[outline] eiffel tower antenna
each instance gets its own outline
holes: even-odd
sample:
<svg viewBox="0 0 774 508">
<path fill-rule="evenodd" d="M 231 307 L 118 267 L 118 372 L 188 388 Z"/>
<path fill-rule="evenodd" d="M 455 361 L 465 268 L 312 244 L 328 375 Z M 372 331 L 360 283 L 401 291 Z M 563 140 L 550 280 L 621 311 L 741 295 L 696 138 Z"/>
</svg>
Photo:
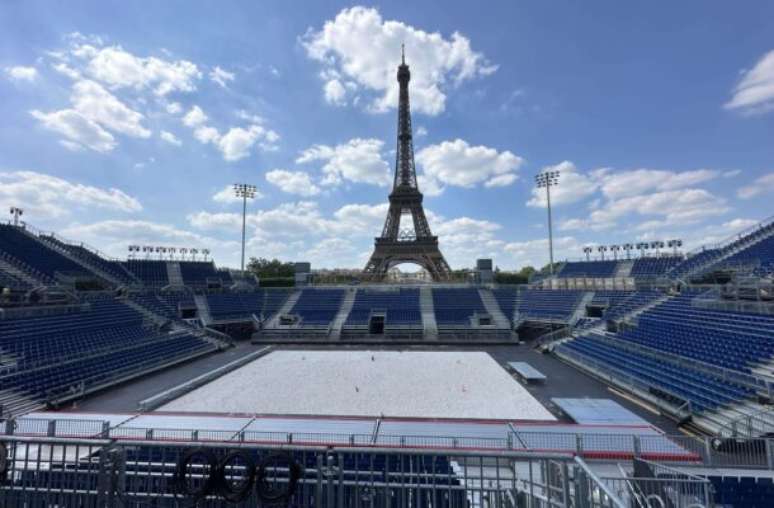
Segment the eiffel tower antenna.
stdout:
<svg viewBox="0 0 774 508">
<path fill-rule="evenodd" d="M 408 88 L 410 77 L 409 67 L 405 62 L 405 46 L 401 45 L 401 63 L 396 71 L 399 88 L 398 127 L 395 172 L 393 188 L 389 196 L 389 208 L 381 236 L 375 239 L 375 249 L 364 270 L 364 276 L 380 280 L 386 276 L 388 270 L 394 266 L 405 262 L 414 263 L 424 268 L 436 281 L 449 279 L 452 271 L 439 249 L 437 236 L 433 236 L 426 218 L 422 203 L 423 197 L 418 188 L 415 167 Z M 401 219 L 410 217 L 413 229 L 401 228 Z"/>
</svg>

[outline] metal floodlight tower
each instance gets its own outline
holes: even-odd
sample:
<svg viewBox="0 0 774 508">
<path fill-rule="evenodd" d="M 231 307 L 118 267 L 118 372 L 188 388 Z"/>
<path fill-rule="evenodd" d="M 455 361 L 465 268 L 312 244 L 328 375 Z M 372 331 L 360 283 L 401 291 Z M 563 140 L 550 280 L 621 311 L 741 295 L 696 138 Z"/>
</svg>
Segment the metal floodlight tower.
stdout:
<svg viewBox="0 0 774 508">
<path fill-rule="evenodd" d="M 629 260 L 630 258 L 630 251 L 635 247 L 630 243 L 625 243 L 622 247 L 623 249 L 626 253 L 626 259 Z"/>
<path fill-rule="evenodd" d="M 242 235 L 241 265 L 241 271 L 244 272 L 245 244 L 246 213 L 246 202 L 248 198 L 253 199 L 256 194 L 256 186 L 248 184 L 234 184 L 234 189 L 236 197 L 241 197 L 243 200 L 243 212 Z"/>
<path fill-rule="evenodd" d="M 552 218 L 550 194 L 550 187 L 558 185 L 560 173 L 559 171 L 544 171 L 535 176 L 535 180 L 537 188 L 546 188 L 546 193 L 548 217 L 549 241 L 550 271 L 550 275 L 554 275 L 553 245 L 552 224 Z"/>
<path fill-rule="evenodd" d="M 678 250 L 682 245 L 682 240 L 680 239 L 674 239 L 668 241 L 667 245 L 672 248 L 675 256 L 678 254 Z"/>
<path fill-rule="evenodd" d="M 14 206 L 10 207 L 10 214 L 13 215 L 14 226 L 18 226 L 19 220 L 19 216 L 20 218 L 23 214 L 23 210 L 17 207 Z"/>
<path fill-rule="evenodd" d="M 601 258 L 604 262 L 605 258 L 605 253 L 608 249 L 608 247 L 603 245 L 601 245 L 597 247 L 598 252 L 600 252 L 601 256 Z"/>
<path fill-rule="evenodd" d="M 619 245 L 612 245 L 611 244 L 610 249 L 613 253 L 614 257 L 614 260 L 617 260 L 617 255 L 621 248 Z"/>
<path fill-rule="evenodd" d="M 583 252 L 587 255 L 586 256 L 587 261 L 590 261 L 590 255 L 593 250 L 594 249 L 590 246 L 586 246 L 583 248 Z"/>
</svg>

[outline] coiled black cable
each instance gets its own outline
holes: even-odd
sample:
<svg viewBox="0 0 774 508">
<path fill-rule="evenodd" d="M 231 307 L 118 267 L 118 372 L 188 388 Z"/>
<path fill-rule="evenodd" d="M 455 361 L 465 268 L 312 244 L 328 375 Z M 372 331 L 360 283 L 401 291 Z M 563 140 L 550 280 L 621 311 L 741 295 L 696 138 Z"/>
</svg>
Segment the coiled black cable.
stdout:
<svg viewBox="0 0 774 508">
<path fill-rule="evenodd" d="M 218 469 L 218 462 L 216 456 L 210 450 L 203 448 L 198 448 L 190 451 L 186 453 L 179 459 L 175 473 L 175 485 L 179 494 L 198 500 L 206 496 L 211 493 L 216 485 L 216 481 L 215 477 Z M 197 487 L 192 486 L 188 479 L 188 468 L 197 459 L 203 459 L 204 465 L 210 469 L 207 471 L 202 471 L 202 483 Z"/>
<path fill-rule="evenodd" d="M 237 503 L 246 499 L 251 493 L 256 473 L 256 467 L 254 462 L 250 455 L 245 452 L 237 450 L 229 453 L 221 459 L 216 472 L 215 480 L 219 494 L 226 500 L 233 503 Z M 237 483 L 235 483 L 227 478 L 227 469 L 234 468 L 240 463 L 244 464 L 244 468 L 243 479 Z"/>
<path fill-rule="evenodd" d="M 301 478 L 303 471 L 301 466 L 290 454 L 284 453 L 273 453 L 262 458 L 258 464 L 256 476 L 256 487 L 257 493 L 260 499 L 267 502 L 276 502 L 283 501 L 287 502 L 295 493 L 299 479 Z M 287 489 L 275 488 L 272 484 L 268 482 L 267 473 L 267 468 L 280 466 L 284 463 L 287 463 L 288 471 L 288 480 Z"/>
</svg>

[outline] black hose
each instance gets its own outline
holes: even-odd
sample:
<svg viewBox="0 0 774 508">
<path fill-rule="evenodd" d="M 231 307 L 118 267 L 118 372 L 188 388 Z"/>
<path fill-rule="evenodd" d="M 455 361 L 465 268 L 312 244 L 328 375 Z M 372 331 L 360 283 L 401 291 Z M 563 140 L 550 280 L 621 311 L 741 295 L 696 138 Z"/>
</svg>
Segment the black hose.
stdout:
<svg viewBox="0 0 774 508">
<path fill-rule="evenodd" d="M 298 482 L 302 474 L 302 467 L 290 454 L 282 453 L 273 453 L 262 458 L 257 467 L 256 488 L 258 495 L 261 500 L 269 502 L 288 501 L 295 493 Z M 267 482 L 267 468 L 274 466 L 279 466 L 285 461 L 288 466 L 288 484 L 286 489 L 277 489 Z"/>
<path fill-rule="evenodd" d="M 179 460 L 175 474 L 175 483 L 179 494 L 198 500 L 210 494 L 215 486 L 215 475 L 217 474 L 218 464 L 216 456 L 210 451 L 203 448 L 198 448 L 190 451 L 184 454 Z M 201 485 L 197 488 L 192 487 L 187 478 L 188 468 L 198 457 L 204 459 L 205 465 L 209 467 L 209 471 L 203 471 L 202 474 L 207 476 L 202 479 Z"/>
<path fill-rule="evenodd" d="M 227 501 L 234 503 L 240 502 L 246 499 L 251 493 L 256 472 L 255 464 L 252 458 L 246 452 L 236 450 L 229 453 L 221 459 L 217 469 L 215 481 L 220 495 Z M 240 462 L 245 464 L 244 480 L 235 484 L 230 481 L 226 476 L 226 471 L 229 466 Z"/>
</svg>

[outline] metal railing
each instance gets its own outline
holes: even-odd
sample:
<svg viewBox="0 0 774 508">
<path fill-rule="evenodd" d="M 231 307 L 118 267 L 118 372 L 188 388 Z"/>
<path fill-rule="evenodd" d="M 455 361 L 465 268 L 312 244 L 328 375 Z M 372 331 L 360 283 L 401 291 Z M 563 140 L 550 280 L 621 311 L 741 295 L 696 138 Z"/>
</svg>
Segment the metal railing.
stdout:
<svg viewBox="0 0 774 508">
<path fill-rule="evenodd" d="M 290 445 L 270 446 L 235 443 L 225 446 L 221 444 L 8 437 L 0 438 L 0 452 L 4 459 L 0 473 L 0 504 L 6 508 L 31 506 L 126 507 L 230 506 L 389 507 L 511 508 L 515 507 L 554 508 L 586 506 L 625 508 L 625 504 L 581 461 L 555 455 L 525 456 L 517 452 L 495 453 L 443 450 L 316 447 Z"/>
<path fill-rule="evenodd" d="M 167 442 L 180 443 L 196 443 L 225 446 L 293 446 L 404 450 L 419 449 L 429 452 L 441 450 L 449 453 L 476 452 L 481 454 L 518 452 L 525 457 L 549 454 L 564 458 L 581 457 L 585 460 L 608 462 L 637 458 L 686 466 L 715 467 L 720 466 L 741 468 L 774 470 L 774 438 L 749 438 L 699 437 L 683 435 L 666 435 L 654 432 L 642 434 L 619 431 L 615 433 L 594 431 L 562 432 L 530 431 L 523 428 L 504 427 L 502 437 L 435 435 L 401 435 L 385 434 L 378 430 L 367 433 L 354 433 L 258 431 L 245 430 L 248 425 L 232 429 L 209 429 L 132 427 L 131 423 L 111 425 L 109 421 L 78 419 L 17 418 L 6 421 L 4 430 L 0 425 L 0 440 L 14 438 L 38 439 L 43 438 L 119 440 L 126 443 L 133 442 L 155 443 L 160 446 Z"/>
</svg>

